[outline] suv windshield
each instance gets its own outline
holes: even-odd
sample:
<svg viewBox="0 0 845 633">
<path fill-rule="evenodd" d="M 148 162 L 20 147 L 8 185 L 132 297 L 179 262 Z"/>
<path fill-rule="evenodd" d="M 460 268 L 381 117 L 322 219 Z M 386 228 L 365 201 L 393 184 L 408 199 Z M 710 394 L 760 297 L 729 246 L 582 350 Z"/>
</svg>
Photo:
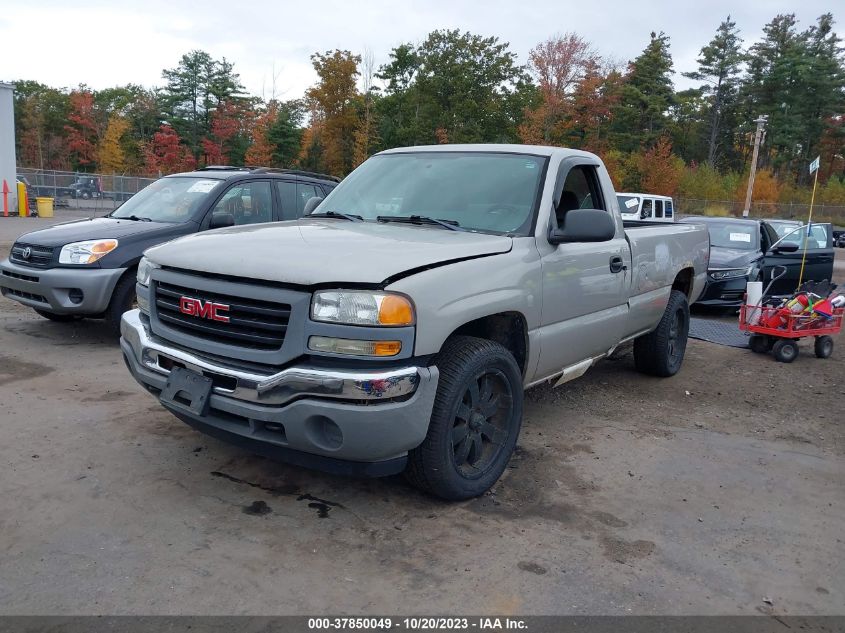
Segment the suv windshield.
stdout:
<svg viewBox="0 0 845 633">
<path fill-rule="evenodd" d="M 718 247 L 745 250 L 756 250 L 759 246 L 759 234 L 758 225 L 755 223 L 708 221 L 706 224 L 709 232 L 711 247 Z"/>
<path fill-rule="evenodd" d="M 623 214 L 636 214 L 638 211 L 640 200 L 638 196 L 617 195 L 620 212 Z"/>
<path fill-rule="evenodd" d="M 147 219 L 158 222 L 181 223 L 191 219 L 207 195 L 222 182 L 221 180 L 189 177 L 167 177 L 155 181 L 133 196 L 109 216 L 114 218 Z"/>
<path fill-rule="evenodd" d="M 318 214 L 333 212 L 360 216 L 364 220 L 375 221 L 379 218 L 421 216 L 449 222 L 471 231 L 528 235 L 531 226 L 542 174 L 546 159 L 538 156 L 499 153 L 463 152 L 421 152 L 388 154 L 372 157 L 342 182 L 319 207 Z"/>
</svg>

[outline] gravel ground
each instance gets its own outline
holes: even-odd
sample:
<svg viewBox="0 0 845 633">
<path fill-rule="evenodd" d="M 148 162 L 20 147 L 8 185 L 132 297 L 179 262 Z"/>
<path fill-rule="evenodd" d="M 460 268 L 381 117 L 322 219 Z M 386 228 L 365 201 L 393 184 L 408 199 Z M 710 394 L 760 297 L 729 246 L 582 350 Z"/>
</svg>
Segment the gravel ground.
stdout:
<svg viewBox="0 0 845 633">
<path fill-rule="evenodd" d="M 0 429 L 0 548 L 0 614 L 280 614 L 284 613 L 669 614 L 842 614 L 845 606 L 842 532 L 845 473 L 845 339 L 840 335 L 832 359 L 818 361 L 805 346 L 796 362 L 786 366 L 747 351 L 691 340 L 682 373 L 662 381 L 634 373 L 630 353 L 601 363 L 584 377 L 558 389 L 539 387 L 527 393 L 524 431 L 510 468 L 491 494 L 465 503 L 446 504 L 417 493 L 398 478 L 353 481 L 274 463 L 198 434 L 168 414 L 127 375 L 116 342 L 105 337 L 98 321 L 52 324 L 12 301 L 0 298 L 0 395 L 4 404 Z M 20 232 L 49 224 L 49 219 L 0 219 L 0 254 Z M 845 251 L 838 251 L 837 280 L 845 282 Z M 56 221 L 78 215 L 73 211 L 59 211 Z"/>
</svg>

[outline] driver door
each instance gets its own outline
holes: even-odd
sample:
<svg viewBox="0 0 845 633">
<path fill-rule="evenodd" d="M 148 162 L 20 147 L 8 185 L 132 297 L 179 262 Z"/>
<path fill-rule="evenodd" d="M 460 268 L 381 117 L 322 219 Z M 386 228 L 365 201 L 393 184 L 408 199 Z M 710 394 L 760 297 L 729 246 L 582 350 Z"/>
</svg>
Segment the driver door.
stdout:
<svg viewBox="0 0 845 633">
<path fill-rule="evenodd" d="M 604 353 L 617 344 L 621 336 L 627 309 L 627 283 L 631 266 L 630 251 L 620 226 L 614 238 L 606 242 L 546 244 L 542 256 L 542 298 L 540 352 L 536 375 L 538 379 L 560 372 L 563 368 Z M 565 225 L 567 211 L 578 208 L 596 208 L 611 212 L 609 198 L 601 187 L 596 165 L 580 160 L 563 162 L 558 177 L 559 202 L 552 216 L 553 228 Z"/>
</svg>

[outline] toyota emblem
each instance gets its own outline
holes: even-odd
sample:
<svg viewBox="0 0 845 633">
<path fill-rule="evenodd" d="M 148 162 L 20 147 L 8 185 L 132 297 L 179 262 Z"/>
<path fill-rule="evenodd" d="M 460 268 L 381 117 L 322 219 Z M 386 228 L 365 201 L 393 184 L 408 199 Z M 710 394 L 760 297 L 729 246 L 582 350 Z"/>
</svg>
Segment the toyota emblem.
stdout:
<svg viewBox="0 0 845 633">
<path fill-rule="evenodd" d="M 22 250 L 21 255 L 23 259 L 27 259 L 27 261 L 30 257 L 32 252 L 30 247 L 28 246 Z"/>
</svg>

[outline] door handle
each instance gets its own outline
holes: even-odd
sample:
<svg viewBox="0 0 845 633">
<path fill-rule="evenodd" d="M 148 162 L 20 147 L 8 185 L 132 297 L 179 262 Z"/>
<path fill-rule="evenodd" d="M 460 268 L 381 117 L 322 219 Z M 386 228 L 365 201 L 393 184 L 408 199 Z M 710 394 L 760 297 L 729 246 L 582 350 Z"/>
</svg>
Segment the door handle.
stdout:
<svg viewBox="0 0 845 633">
<path fill-rule="evenodd" d="M 627 268 L 624 264 L 621 256 L 612 256 L 610 259 L 610 271 L 613 273 L 618 273 L 624 270 L 627 270 Z"/>
</svg>

